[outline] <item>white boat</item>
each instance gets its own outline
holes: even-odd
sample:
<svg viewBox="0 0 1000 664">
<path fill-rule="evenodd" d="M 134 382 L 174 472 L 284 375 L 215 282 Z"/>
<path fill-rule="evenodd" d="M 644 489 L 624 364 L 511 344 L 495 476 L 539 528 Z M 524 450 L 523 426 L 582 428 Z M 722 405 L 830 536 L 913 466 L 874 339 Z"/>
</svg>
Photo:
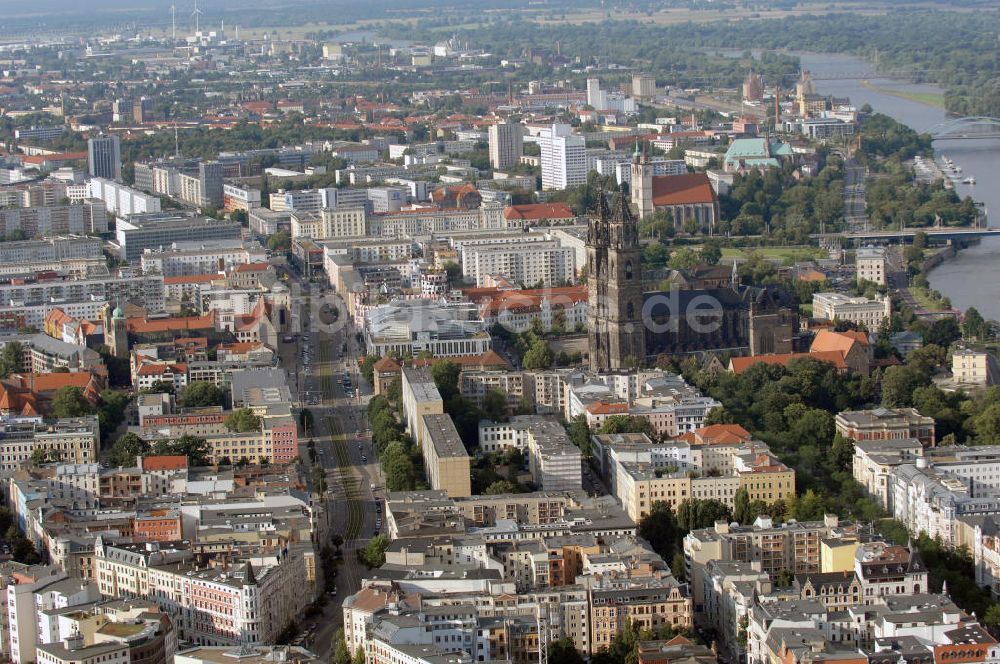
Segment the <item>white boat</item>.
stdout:
<svg viewBox="0 0 1000 664">
<path fill-rule="evenodd" d="M 967 177 L 961 181 L 963 184 L 974 185 L 976 184 L 975 178 L 973 177 Z"/>
</svg>

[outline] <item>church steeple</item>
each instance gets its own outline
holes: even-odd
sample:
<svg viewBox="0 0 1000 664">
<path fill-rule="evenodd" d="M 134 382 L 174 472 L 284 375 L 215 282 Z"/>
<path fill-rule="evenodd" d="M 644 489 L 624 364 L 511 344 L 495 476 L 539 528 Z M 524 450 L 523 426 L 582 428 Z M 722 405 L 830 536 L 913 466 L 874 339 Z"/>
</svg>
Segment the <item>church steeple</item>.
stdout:
<svg viewBox="0 0 1000 664">
<path fill-rule="evenodd" d="M 588 241 L 588 311 L 590 362 L 593 371 L 616 370 L 643 364 L 645 360 L 645 328 L 642 322 L 643 294 L 641 274 L 641 249 L 639 244 L 637 220 L 631 209 L 628 196 L 623 192 L 619 192 L 610 206 L 603 191 L 599 195 L 589 224 Z"/>
</svg>

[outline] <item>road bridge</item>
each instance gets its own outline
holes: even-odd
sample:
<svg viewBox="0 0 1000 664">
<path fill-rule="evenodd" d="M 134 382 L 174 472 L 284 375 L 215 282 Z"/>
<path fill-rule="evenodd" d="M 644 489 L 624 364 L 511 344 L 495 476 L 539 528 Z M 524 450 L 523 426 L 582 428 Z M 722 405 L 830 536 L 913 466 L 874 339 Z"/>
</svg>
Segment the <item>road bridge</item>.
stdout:
<svg viewBox="0 0 1000 664">
<path fill-rule="evenodd" d="M 965 139 L 977 139 L 1000 138 L 1000 119 L 982 116 L 953 118 L 936 124 L 926 129 L 924 133 L 930 134 L 933 139 L 938 140 Z"/>
</svg>

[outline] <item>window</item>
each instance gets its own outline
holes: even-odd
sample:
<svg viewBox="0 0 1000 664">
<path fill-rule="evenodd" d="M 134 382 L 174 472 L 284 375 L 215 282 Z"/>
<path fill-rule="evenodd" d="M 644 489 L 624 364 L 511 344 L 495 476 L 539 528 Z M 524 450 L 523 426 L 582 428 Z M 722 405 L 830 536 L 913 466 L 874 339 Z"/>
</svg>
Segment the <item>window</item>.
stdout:
<svg viewBox="0 0 1000 664">
<path fill-rule="evenodd" d="M 633 267 L 631 261 L 627 261 L 625 265 L 625 276 L 626 280 L 631 280 L 633 277 Z"/>
</svg>

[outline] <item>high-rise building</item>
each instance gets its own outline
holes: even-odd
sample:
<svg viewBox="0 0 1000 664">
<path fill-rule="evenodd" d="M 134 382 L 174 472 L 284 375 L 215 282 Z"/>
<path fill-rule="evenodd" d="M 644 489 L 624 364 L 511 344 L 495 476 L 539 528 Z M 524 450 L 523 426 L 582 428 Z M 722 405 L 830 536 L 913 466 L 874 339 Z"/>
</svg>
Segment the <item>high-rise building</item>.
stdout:
<svg viewBox="0 0 1000 664">
<path fill-rule="evenodd" d="M 592 371 L 612 371 L 643 364 L 646 357 L 646 330 L 643 324 L 643 310 L 644 302 L 641 266 L 641 248 L 639 242 L 637 221 L 630 208 L 628 197 L 623 193 L 618 195 L 612 212 L 602 192 L 595 217 L 589 221 L 587 246 L 588 260 L 588 326 L 590 363 Z"/>
<path fill-rule="evenodd" d="M 586 142 L 582 136 L 572 135 L 570 125 L 554 124 L 549 128 L 543 129 L 539 137 L 542 180 L 542 190 L 561 190 L 571 186 L 585 184 L 587 175 Z"/>
<path fill-rule="evenodd" d="M 88 140 L 88 164 L 89 174 L 94 177 L 101 177 L 114 180 L 121 180 L 121 155 L 120 140 L 117 135 L 94 137 Z"/>
<path fill-rule="evenodd" d="M 522 128 L 519 123 L 512 123 L 505 122 L 492 125 L 489 129 L 488 140 L 491 166 L 495 169 L 505 169 L 518 163 L 523 149 L 523 137 Z"/>
<path fill-rule="evenodd" d="M 642 99 L 650 100 L 655 98 L 656 92 L 656 81 L 655 77 L 645 74 L 634 74 L 632 84 L 632 92 L 633 96 Z"/>
<path fill-rule="evenodd" d="M 201 183 L 203 199 L 207 204 L 217 208 L 222 208 L 224 203 L 224 197 L 223 193 L 224 185 L 224 169 L 223 164 L 217 161 L 210 162 L 201 162 L 199 165 L 199 179 Z"/>
<path fill-rule="evenodd" d="M 589 78 L 587 81 L 587 104 L 597 110 L 603 110 L 606 106 L 606 93 L 600 89 L 600 81 L 596 78 Z"/>
</svg>

